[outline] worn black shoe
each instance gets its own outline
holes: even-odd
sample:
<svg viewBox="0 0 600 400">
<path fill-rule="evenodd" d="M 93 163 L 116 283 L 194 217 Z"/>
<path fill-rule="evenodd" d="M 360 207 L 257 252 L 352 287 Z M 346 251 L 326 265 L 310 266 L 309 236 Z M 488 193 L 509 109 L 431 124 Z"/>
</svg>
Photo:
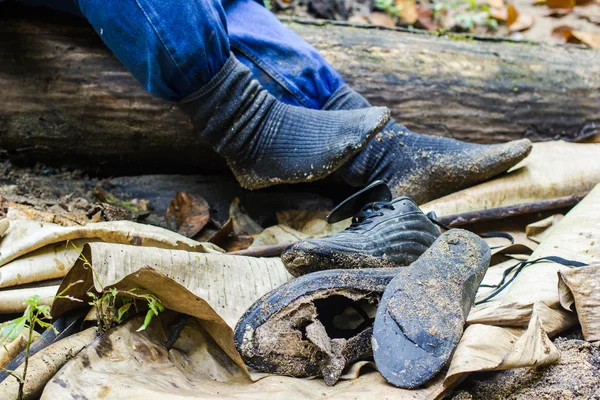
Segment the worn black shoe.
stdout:
<svg viewBox="0 0 600 400">
<path fill-rule="evenodd" d="M 440 230 L 419 208 L 413 200 L 407 197 L 400 197 L 390 201 L 375 201 L 364 206 L 360 212 L 354 216 L 351 226 L 342 232 L 328 237 L 303 241 L 291 245 L 282 252 L 282 260 L 289 272 L 296 277 L 312 272 L 329 269 L 340 269 L 397 267 L 409 265 L 428 249 L 440 234 Z"/>
<path fill-rule="evenodd" d="M 334 385 L 347 365 L 357 360 L 370 357 L 373 320 L 379 300 L 388 283 L 396 276 L 400 269 L 379 268 L 354 270 L 331 270 L 312 273 L 292 280 L 267 294 L 254 303 L 239 320 L 234 332 L 235 345 L 246 364 L 260 371 L 298 377 L 322 376 L 327 385 Z"/>
<path fill-rule="evenodd" d="M 436 375 L 448 362 L 462 336 L 465 321 L 475 297 L 476 292 L 490 263 L 490 249 L 485 241 L 478 236 L 465 230 L 453 229 L 442 234 L 431 247 L 415 262 L 406 268 L 402 268 L 386 288 L 379 305 L 373 329 L 372 347 L 377 368 L 387 381 L 398 387 L 411 389 L 426 383 Z"/>
</svg>

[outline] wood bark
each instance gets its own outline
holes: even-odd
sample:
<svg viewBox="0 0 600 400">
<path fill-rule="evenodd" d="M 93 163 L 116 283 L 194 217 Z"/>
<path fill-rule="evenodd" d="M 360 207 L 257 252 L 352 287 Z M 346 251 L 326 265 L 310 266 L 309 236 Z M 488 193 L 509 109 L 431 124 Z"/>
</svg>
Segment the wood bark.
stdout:
<svg viewBox="0 0 600 400">
<path fill-rule="evenodd" d="M 480 142 L 496 142 L 525 137 L 540 140 L 559 138 L 574 140 L 596 133 L 600 122 L 600 67 L 598 51 L 537 44 L 488 41 L 462 37 L 442 37 L 384 29 L 286 21 L 287 25 L 322 52 L 352 86 L 374 104 L 388 106 L 397 120 L 415 131 Z M 78 163 L 107 172 L 167 172 L 225 168 L 223 161 L 199 141 L 183 114 L 174 105 L 149 96 L 104 45 L 88 24 L 75 18 L 36 18 L 3 4 L 0 10 L 0 147 L 14 157 L 47 162 Z"/>
</svg>

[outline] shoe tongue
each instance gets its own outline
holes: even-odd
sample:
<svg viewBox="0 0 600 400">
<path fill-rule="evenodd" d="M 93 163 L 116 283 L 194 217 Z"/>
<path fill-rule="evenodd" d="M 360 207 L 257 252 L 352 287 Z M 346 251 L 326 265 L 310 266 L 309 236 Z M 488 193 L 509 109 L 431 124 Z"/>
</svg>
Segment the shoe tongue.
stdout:
<svg viewBox="0 0 600 400">
<path fill-rule="evenodd" d="M 332 210 L 326 217 L 327 222 L 331 224 L 344 220 L 353 216 L 361 210 L 366 204 L 381 201 L 392 201 L 392 194 L 386 183 L 382 181 L 375 181 L 343 201 Z"/>
</svg>

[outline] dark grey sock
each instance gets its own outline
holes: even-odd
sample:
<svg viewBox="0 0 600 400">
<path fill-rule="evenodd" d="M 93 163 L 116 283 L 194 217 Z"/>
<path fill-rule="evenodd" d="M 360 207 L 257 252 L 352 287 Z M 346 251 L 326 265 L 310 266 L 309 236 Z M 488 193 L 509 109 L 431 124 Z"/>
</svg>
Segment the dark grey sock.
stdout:
<svg viewBox="0 0 600 400">
<path fill-rule="evenodd" d="M 232 56 L 214 79 L 200 91 L 183 100 L 180 106 L 191 118 L 196 129 L 216 151 L 227 159 L 228 164 L 243 188 L 255 189 L 281 183 L 291 183 L 313 181 L 324 177 L 338 168 L 353 154 L 360 150 L 386 124 L 390 112 L 384 107 L 371 107 L 357 110 L 331 111 L 312 110 L 288 105 L 278 101 L 254 80 L 250 70 Z"/>
<path fill-rule="evenodd" d="M 394 196 L 409 196 L 420 204 L 486 180 L 505 171 L 527 156 L 531 149 L 531 142 L 526 139 L 495 145 L 483 145 L 464 142 L 442 137 L 418 134 L 390 119 L 381 132 L 362 150 L 351 158 L 337 173 L 347 182 L 354 186 L 363 186 L 376 180 L 382 180 L 388 183 Z M 369 103 L 359 94 L 346 85 L 338 90 L 327 103 L 327 109 L 347 109 L 368 107 Z"/>
</svg>

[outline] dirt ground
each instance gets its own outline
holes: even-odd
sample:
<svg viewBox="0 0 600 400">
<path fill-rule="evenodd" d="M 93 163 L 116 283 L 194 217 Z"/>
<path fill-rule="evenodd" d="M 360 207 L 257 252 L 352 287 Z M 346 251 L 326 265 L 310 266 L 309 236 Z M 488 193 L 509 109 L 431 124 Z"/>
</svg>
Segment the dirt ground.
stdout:
<svg viewBox="0 0 600 400">
<path fill-rule="evenodd" d="M 600 399 L 600 342 L 592 343 L 584 341 L 580 331 L 575 330 L 553 340 L 560 352 L 560 359 L 557 364 L 537 369 L 517 369 L 494 373 L 484 373 L 474 374 L 466 379 L 450 398 L 454 400 L 541 400 Z"/>
</svg>

